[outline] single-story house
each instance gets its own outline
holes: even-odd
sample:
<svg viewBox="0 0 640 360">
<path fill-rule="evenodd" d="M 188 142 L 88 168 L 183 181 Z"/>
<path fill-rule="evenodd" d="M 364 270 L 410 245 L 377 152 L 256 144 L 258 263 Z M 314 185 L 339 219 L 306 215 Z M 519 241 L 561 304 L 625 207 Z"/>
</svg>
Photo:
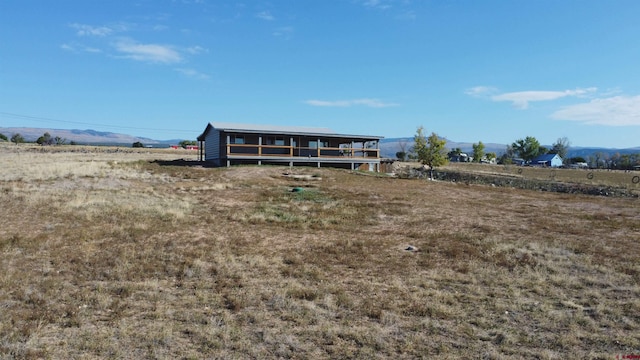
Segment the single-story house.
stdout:
<svg viewBox="0 0 640 360">
<path fill-rule="evenodd" d="M 563 161 L 561 157 L 557 154 L 545 154 L 537 157 L 531 160 L 530 164 L 533 166 L 559 167 L 563 165 Z"/>
<path fill-rule="evenodd" d="M 375 171 L 380 171 L 380 155 L 379 142 L 384 137 L 378 136 L 338 134 L 327 128 L 238 124 L 234 123 L 211 122 L 197 139 L 199 143 L 199 160 L 207 162 L 215 166 L 228 166 L 240 164 L 268 164 L 316 166 L 326 166 Z"/>
</svg>

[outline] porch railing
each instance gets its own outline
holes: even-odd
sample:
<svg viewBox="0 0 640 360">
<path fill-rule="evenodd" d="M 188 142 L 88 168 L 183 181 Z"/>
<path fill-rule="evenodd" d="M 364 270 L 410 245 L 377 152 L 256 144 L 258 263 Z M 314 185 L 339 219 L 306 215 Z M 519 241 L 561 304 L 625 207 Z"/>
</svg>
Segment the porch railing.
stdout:
<svg viewBox="0 0 640 360">
<path fill-rule="evenodd" d="M 226 144 L 226 152 L 227 156 L 240 155 L 257 156 L 292 157 L 332 158 L 379 158 L 379 149 L 336 147 L 305 147 L 293 146 L 271 145 L 243 144 Z"/>
</svg>

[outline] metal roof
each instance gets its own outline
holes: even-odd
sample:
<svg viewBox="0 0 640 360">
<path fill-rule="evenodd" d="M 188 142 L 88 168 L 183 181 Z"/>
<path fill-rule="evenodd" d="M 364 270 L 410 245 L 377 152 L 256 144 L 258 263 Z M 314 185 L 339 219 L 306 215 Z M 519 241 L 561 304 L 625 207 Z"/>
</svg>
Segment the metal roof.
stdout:
<svg viewBox="0 0 640 360">
<path fill-rule="evenodd" d="M 554 159 L 557 155 L 560 160 L 562 158 L 557 154 L 542 154 L 544 155 L 540 155 L 533 159 L 532 162 L 546 161 L 550 161 Z"/>
<path fill-rule="evenodd" d="M 305 127 L 297 126 L 286 126 L 245 124 L 221 122 L 211 122 L 211 125 L 218 130 L 231 131 L 249 131 L 253 132 L 257 131 L 287 133 L 303 133 L 326 134 L 331 134 L 336 135 L 335 131 L 328 128 Z"/>
<path fill-rule="evenodd" d="M 297 126 L 258 125 L 254 124 L 229 123 L 225 122 L 210 122 L 204 132 L 198 138 L 198 140 L 203 140 L 207 132 L 212 128 L 223 131 L 228 132 L 259 133 L 266 134 L 291 135 L 296 135 L 313 136 L 349 138 L 368 140 L 378 140 L 384 137 L 380 136 L 360 135 L 340 134 L 328 128 L 305 127 Z"/>
</svg>

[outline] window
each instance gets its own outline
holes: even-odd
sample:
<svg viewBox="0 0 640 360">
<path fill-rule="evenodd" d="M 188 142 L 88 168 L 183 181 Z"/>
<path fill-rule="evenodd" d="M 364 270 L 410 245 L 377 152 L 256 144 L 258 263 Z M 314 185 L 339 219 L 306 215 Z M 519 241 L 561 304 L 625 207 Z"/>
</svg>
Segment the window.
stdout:
<svg viewBox="0 0 640 360">
<path fill-rule="evenodd" d="M 231 144 L 244 144 L 244 136 L 236 135 L 232 135 L 230 141 L 231 139 Z"/>
<path fill-rule="evenodd" d="M 280 137 L 268 136 L 270 137 L 266 137 L 266 145 L 270 145 L 283 146 L 285 145 L 285 141 L 284 137 Z"/>
</svg>

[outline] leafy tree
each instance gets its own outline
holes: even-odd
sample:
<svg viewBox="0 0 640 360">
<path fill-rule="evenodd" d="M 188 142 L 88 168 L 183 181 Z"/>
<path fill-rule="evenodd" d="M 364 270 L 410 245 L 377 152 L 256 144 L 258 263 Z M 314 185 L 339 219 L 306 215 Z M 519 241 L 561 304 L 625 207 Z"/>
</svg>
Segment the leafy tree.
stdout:
<svg viewBox="0 0 640 360">
<path fill-rule="evenodd" d="M 144 146 L 144 144 L 138 141 L 136 143 L 135 141 L 132 145 L 133 148 L 143 148 Z"/>
<path fill-rule="evenodd" d="M 51 135 L 47 132 L 46 132 L 36 140 L 36 143 L 40 145 L 52 145 L 54 140 L 52 139 Z"/>
<path fill-rule="evenodd" d="M 19 143 L 24 143 L 25 141 L 24 137 L 21 134 L 17 133 L 15 134 L 13 134 L 10 140 L 17 145 Z"/>
<path fill-rule="evenodd" d="M 414 142 L 413 151 L 416 155 L 417 159 L 424 165 L 429 166 L 430 174 L 430 179 L 433 179 L 433 168 L 447 164 L 448 160 L 445 147 L 447 141 L 439 138 L 436 133 L 433 132 L 428 138 L 424 135 L 424 129 L 422 126 L 417 129 L 417 133 L 414 137 Z"/>
<path fill-rule="evenodd" d="M 484 152 L 485 146 L 480 140 L 477 144 L 473 144 L 472 146 L 473 152 L 473 161 L 478 163 L 481 162 L 481 161 L 485 154 Z"/>
<path fill-rule="evenodd" d="M 530 161 L 536 157 L 540 154 L 540 142 L 534 137 L 528 136 L 524 139 L 519 139 L 512 144 L 511 146 L 516 154 L 520 157 L 526 161 Z"/>
<path fill-rule="evenodd" d="M 9 140 L 4 134 L 0 133 L 0 140 L 6 141 L 10 141 Z"/>
<path fill-rule="evenodd" d="M 407 153 L 403 151 L 399 151 L 395 153 L 396 157 L 399 161 L 406 161 L 407 155 Z"/>
<path fill-rule="evenodd" d="M 567 156 L 570 145 L 570 142 L 567 137 L 561 137 L 563 138 L 558 138 L 556 142 L 552 145 L 550 152 L 553 153 L 557 154 L 562 158 L 564 163 L 566 164 L 567 162 Z"/>
<path fill-rule="evenodd" d="M 183 140 L 179 142 L 179 146 L 183 147 L 181 148 L 185 148 L 189 145 L 197 145 L 197 142 L 195 141 L 187 140 Z"/>
<path fill-rule="evenodd" d="M 489 152 L 485 154 L 485 157 L 487 160 L 488 161 L 492 162 L 491 161 L 497 158 L 497 154 L 494 152 Z"/>
</svg>

